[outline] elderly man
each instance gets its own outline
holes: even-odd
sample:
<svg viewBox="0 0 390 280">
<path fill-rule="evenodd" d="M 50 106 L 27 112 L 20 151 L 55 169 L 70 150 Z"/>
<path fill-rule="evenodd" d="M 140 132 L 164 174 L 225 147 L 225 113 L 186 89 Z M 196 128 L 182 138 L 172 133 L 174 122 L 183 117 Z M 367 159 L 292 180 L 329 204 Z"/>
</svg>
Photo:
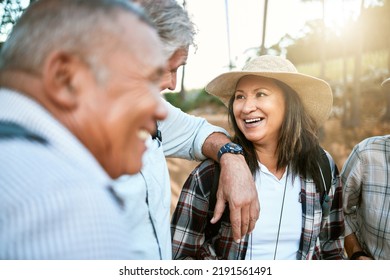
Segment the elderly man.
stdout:
<svg viewBox="0 0 390 280">
<path fill-rule="evenodd" d="M 40 0 L 28 8 L 15 26 L 1 53 L 0 74 L 0 229 L 0 259 L 129 259 L 133 241 L 128 237 L 129 227 L 124 218 L 122 203 L 111 187 L 113 178 L 138 172 L 142 165 L 142 156 L 146 148 L 145 139 L 156 130 L 156 121 L 166 118 L 167 110 L 160 100 L 159 86 L 166 63 L 157 34 L 145 15 L 133 4 L 125 0 L 88 0 L 82 1 Z"/>
<path fill-rule="evenodd" d="M 167 103 L 168 111 L 168 116 L 165 120 L 157 122 L 160 135 L 148 140 L 148 150 L 144 157 L 144 166 L 141 172 L 134 176 L 124 176 L 115 184 L 115 189 L 125 203 L 128 221 L 131 226 L 130 237 L 133 241 L 133 259 L 172 259 L 170 223 L 170 201 L 171 193 L 169 175 L 165 157 L 174 157 L 192 160 L 201 160 L 207 157 L 220 162 L 221 166 L 221 173 L 218 200 L 215 208 L 213 222 L 217 221 L 222 215 L 226 202 L 228 202 L 233 229 L 234 238 L 239 241 L 243 235 L 252 230 L 259 215 L 259 204 L 253 178 L 242 154 L 242 148 L 233 144 L 224 129 L 211 125 L 204 119 L 189 115 Z M 144 9 L 156 26 L 163 45 L 164 53 L 169 59 L 160 88 L 174 90 L 176 86 L 176 79 L 177 69 L 186 63 L 189 47 L 193 43 L 194 27 L 186 11 L 174 0 L 136 0 Z"/>
<path fill-rule="evenodd" d="M 390 217 L 389 213 L 390 197 L 390 135 L 385 135 L 381 136 L 374 136 L 363 140 L 355 146 L 345 163 L 342 170 L 341 175 L 343 183 L 343 206 L 345 218 L 345 249 L 350 260 L 367 260 L 371 259 L 384 260 L 390 260 Z M 390 78 L 383 81 L 382 85 L 386 90 L 390 90 Z"/>
</svg>

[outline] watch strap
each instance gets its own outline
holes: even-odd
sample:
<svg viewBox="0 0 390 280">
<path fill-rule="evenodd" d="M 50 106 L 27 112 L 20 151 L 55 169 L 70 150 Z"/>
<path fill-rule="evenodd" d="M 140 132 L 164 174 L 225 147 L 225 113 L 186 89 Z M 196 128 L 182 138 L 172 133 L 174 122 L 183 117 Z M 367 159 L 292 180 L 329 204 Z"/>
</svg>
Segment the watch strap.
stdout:
<svg viewBox="0 0 390 280">
<path fill-rule="evenodd" d="M 235 143 L 231 142 L 229 142 L 221 147 L 217 155 L 218 161 L 220 161 L 222 155 L 226 153 L 239 154 L 243 155 L 243 148 L 239 145 Z"/>
</svg>

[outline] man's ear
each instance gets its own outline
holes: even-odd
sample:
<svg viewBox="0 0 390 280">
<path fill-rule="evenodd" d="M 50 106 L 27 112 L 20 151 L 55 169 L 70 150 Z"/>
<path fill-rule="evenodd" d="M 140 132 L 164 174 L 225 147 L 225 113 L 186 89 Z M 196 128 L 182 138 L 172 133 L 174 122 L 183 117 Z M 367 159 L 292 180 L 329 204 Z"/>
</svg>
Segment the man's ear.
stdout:
<svg viewBox="0 0 390 280">
<path fill-rule="evenodd" d="M 72 85 L 78 70 L 80 70 L 81 64 L 80 60 L 74 55 L 64 52 L 54 52 L 47 57 L 43 69 L 42 76 L 45 91 L 48 98 L 54 105 L 64 109 L 69 110 L 76 108 L 77 106 L 79 96 L 76 88 Z"/>
</svg>

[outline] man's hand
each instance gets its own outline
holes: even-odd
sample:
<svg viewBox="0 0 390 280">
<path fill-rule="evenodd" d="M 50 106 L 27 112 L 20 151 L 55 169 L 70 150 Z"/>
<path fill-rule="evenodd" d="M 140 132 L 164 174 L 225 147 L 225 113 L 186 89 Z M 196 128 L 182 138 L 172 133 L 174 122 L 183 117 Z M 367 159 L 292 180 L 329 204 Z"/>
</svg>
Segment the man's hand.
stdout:
<svg viewBox="0 0 390 280">
<path fill-rule="evenodd" d="M 236 154 L 224 153 L 219 160 L 221 169 L 217 194 L 217 201 L 214 210 L 214 215 L 210 223 L 215 223 L 221 218 L 224 211 L 226 202 L 229 202 L 230 216 L 230 221 L 232 225 L 233 237 L 236 242 L 240 242 L 243 236 L 251 232 L 254 228 L 255 224 L 259 217 L 260 207 L 256 188 L 253 177 L 243 156 Z M 225 134 L 216 132 L 208 136 L 202 147 L 202 151 L 205 156 L 214 160 L 218 161 L 217 153 L 223 145 L 231 141 Z"/>
<path fill-rule="evenodd" d="M 348 256 L 351 260 L 352 255 L 356 252 L 362 252 L 363 250 L 354 232 L 344 237 L 344 246 Z M 370 258 L 372 257 L 362 255 L 362 256 L 357 257 L 356 260 L 371 260 L 374 258 Z"/>
<path fill-rule="evenodd" d="M 224 211 L 226 202 L 229 202 L 230 215 L 230 219 L 232 227 L 234 240 L 239 243 L 243 236 L 253 231 L 255 224 L 259 217 L 260 207 L 256 188 L 253 177 L 243 156 L 241 155 L 230 154 L 226 153 L 220 159 L 221 170 L 217 195 L 217 200 L 213 217 L 210 223 L 216 223 L 221 217 Z"/>
</svg>

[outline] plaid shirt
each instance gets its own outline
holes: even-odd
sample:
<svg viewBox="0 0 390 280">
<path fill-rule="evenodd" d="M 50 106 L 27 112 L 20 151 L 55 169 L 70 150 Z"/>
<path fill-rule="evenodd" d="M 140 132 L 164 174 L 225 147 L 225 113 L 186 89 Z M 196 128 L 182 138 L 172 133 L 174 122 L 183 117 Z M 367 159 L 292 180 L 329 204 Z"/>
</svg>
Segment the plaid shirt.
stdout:
<svg viewBox="0 0 390 280">
<path fill-rule="evenodd" d="M 171 230 L 172 234 L 173 259 L 245 259 L 249 235 L 245 236 L 244 240 L 239 244 L 234 241 L 227 213 L 223 217 L 218 230 L 213 231 L 209 222 L 212 215 L 208 215 L 210 190 L 213 183 L 215 162 L 208 159 L 196 167 L 190 175 L 184 185 L 175 211 L 172 218 Z M 331 189 L 329 193 L 330 199 L 328 203 L 330 207 L 329 215 L 323 216 L 319 193 L 317 193 L 313 181 L 301 179 L 301 197 L 303 222 L 299 248 L 296 259 L 344 259 L 344 223 L 342 207 L 342 185 L 332 158 L 328 156 L 331 163 L 333 177 Z"/>
<path fill-rule="evenodd" d="M 355 146 L 345 164 L 344 165 L 341 175 L 344 187 L 343 191 L 345 222 L 346 229 L 345 236 L 355 232 L 355 234 L 362 248 L 375 259 L 390 259 L 390 215 L 389 217 L 390 202 L 390 135 L 367 138 Z"/>
</svg>

